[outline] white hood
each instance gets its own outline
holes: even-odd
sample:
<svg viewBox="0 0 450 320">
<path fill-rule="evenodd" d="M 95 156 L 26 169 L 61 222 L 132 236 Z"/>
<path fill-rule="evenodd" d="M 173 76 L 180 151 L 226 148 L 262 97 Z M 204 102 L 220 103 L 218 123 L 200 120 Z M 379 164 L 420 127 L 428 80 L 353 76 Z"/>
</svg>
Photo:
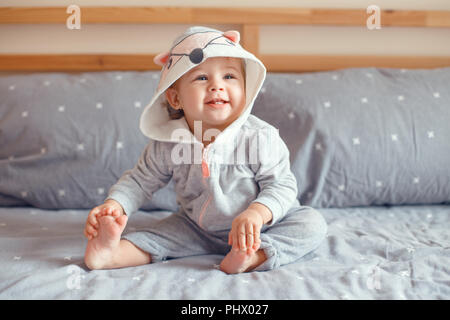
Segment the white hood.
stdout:
<svg viewBox="0 0 450 320">
<path fill-rule="evenodd" d="M 239 43 L 240 36 L 238 31 L 229 31 L 225 32 L 205 27 L 196 26 L 188 29 L 174 41 L 171 49 L 156 56 L 154 62 L 164 67 L 161 71 L 159 84 L 153 97 L 142 113 L 140 121 L 140 129 L 145 136 L 155 140 L 180 143 L 179 139 L 175 140 L 172 133 L 176 130 L 187 130 L 187 135 L 192 137 L 190 143 L 199 142 L 190 131 L 187 123 L 184 117 L 174 120 L 170 118 L 166 105 L 165 90 L 184 74 L 210 57 L 234 57 L 244 59 L 246 78 L 246 106 L 239 118 L 218 135 L 214 143 L 225 141 L 237 131 L 247 119 L 251 111 L 257 95 L 263 84 L 266 74 L 266 69 L 261 61 L 252 54 L 244 49 Z"/>
</svg>

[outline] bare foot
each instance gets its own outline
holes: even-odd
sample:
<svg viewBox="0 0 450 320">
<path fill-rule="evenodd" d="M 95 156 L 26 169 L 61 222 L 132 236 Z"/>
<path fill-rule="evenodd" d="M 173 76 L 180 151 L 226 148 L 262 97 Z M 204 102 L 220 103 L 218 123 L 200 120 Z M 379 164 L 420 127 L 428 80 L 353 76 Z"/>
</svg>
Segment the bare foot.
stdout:
<svg viewBox="0 0 450 320">
<path fill-rule="evenodd" d="M 220 265 L 220 270 L 228 274 L 233 274 L 251 271 L 262 263 L 267 259 L 263 250 L 262 249 L 257 251 L 252 251 L 250 254 L 246 251 L 239 251 L 231 250 L 225 257 L 222 261 Z"/>
<path fill-rule="evenodd" d="M 114 266 L 114 253 L 119 246 L 121 235 L 125 227 L 127 219 L 127 215 L 123 215 L 118 218 L 115 218 L 111 216 L 103 216 L 98 218 L 99 227 L 98 228 L 98 235 L 90 240 L 88 242 L 85 254 L 85 264 L 92 270 L 97 269 L 110 268 Z"/>
</svg>

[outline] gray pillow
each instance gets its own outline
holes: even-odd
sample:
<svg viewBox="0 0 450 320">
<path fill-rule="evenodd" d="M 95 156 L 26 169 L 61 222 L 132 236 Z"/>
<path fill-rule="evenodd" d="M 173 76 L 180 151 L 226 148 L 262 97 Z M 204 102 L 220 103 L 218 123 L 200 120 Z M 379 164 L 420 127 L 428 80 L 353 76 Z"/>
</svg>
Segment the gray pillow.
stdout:
<svg viewBox="0 0 450 320">
<path fill-rule="evenodd" d="M 141 134 L 138 127 L 140 114 L 152 96 L 156 86 L 159 72 L 94 72 L 77 74 L 55 73 L 39 73 L 27 75 L 7 75 L 0 78 L 0 206 L 18 206 L 29 205 L 49 209 L 80 208 L 90 208 L 103 202 L 110 188 L 126 170 L 133 167 L 147 143 L 147 138 Z M 157 192 L 143 208 L 150 209 L 176 210 L 178 206 L 175 200 L 173 182 Z"/>
<path fill-rule="evenodd" d="M 318 207 L 337 207 L 393 204 L 441 203 L 450 201 L 450 125 L 450 91 L 450 68 L 430 70 L 409 70 L 362 68 L 337 71 L 299 74 L 268 74 L 263 89 L 257 99 L 252 113 L 278 128 L 291 153 L 291 165 L 298 181 L 299 197 L 302 204 Z M 137 128 L 140 114 L 156 88 L 159 72 L 97 72 L 76 74 L 58 73 L 39 73 L 28 75 L 9 75 L 0 77 L 0 205 L 30 205 L 46 209 L 91 208 L 104 200 L 109 189 L 126 170 L 133 167 L 148 141 Z M 172 180 L 167 186 L 156 192 L 143 209 L 158 209 L 174 211 L 178 208 Z"/>
<path fill-rule="evenodd" d="M 361 68 L 336 71 L 300 74 L 272 74 L 267 77 L 263 90 L 255 103 L 254 114 L 279 128 L 281 137 L 286 141 L 291 153 L 291 165 L 298 181 L 299 199 L 302 204 L 317 207 L 329 207 L 445 203 L 450 201 L 450 68 L 427 70 L 407 70 L 380 68 Z"/>
</svg>

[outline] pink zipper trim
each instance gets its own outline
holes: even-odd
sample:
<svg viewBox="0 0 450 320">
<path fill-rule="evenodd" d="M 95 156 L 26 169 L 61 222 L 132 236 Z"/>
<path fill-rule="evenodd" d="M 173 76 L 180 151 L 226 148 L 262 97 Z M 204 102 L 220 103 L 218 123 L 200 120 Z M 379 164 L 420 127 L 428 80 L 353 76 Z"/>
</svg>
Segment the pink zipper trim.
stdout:
<svg viewBox="0 0 450 320">
<path fill-rule="evenodd" d="M 210 175 L 208 164 L 206 158 L 206 154 L 207 150 L 206 147 L 203 151 L 202 162 L 202 181 L 206 189 L 207 186 L 206 181 L 206 180 Z M 207 208 L 211 200 L 211 195 L 209 195 L 207 200 L 206 201 L 203 205 L 199 216 L 199 226 L 203 228 L 202 221 Z"/>
<path fill-rule="evenodd" d="M 202 208 L 201 213 L 199 217 L 199 225 L 202 229 L 203 227 L 203 218 L 206 211 L 206 209 L 208 206 L 211 200 L 211 195 L 209 195 L 208 198 L 204 204 Z"/>
<path fill-rule="evenodd" d="M 204 178 L 209 177 L 210 175 L 210 174 L 207 161 L 206 158 L 206 149 L 203 150 L 202 163 L 202 174 Z"/>
</svg>

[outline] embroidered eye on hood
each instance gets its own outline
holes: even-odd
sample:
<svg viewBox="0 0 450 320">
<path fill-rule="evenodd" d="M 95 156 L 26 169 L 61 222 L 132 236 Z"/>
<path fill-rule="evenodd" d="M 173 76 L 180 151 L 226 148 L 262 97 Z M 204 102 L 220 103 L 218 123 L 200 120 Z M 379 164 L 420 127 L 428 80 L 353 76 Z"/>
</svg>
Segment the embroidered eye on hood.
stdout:
<svg viewBox="0 0 450 320">
<path fill-rule="evenodd" d="M 227 141 L 227 137 L 238 131 L 250 113 L 257 95 L 263 84 L 266 74 L 266 69 L 262 62 L 251 53 L 247 51 L 239 44 L 240 38 L 239 32 L 234 30 L 224 32 L 210 28 L 197 26 L 189 28 L 174 41 L 170 50 L 159 54 L 154 59 L 155 63 L 162 66 L 159 83 L 151 101 L 145 108 L 140 119 L 140 129 L 145 136 L 155 140 L 173 142 L 181 142 L 173 137 L 178 136 L 173 134 L 175 130 L 187 130 L 187 135 L 191 137 L 190 141 L 182 141 L 190 143 L 200 143 L 190 131 L 187 123 L 184 117 L 177 119 L 171 119 L 166 108 L 165 92 L 173 83 L 190 70 L 211 57 L 229 57 L 240 58 L 244 60 L 246 80 L 246 106 L 240 116 L 222 132 L 217 136 L 215 143 L 222 141 Z"/>
</svg>

